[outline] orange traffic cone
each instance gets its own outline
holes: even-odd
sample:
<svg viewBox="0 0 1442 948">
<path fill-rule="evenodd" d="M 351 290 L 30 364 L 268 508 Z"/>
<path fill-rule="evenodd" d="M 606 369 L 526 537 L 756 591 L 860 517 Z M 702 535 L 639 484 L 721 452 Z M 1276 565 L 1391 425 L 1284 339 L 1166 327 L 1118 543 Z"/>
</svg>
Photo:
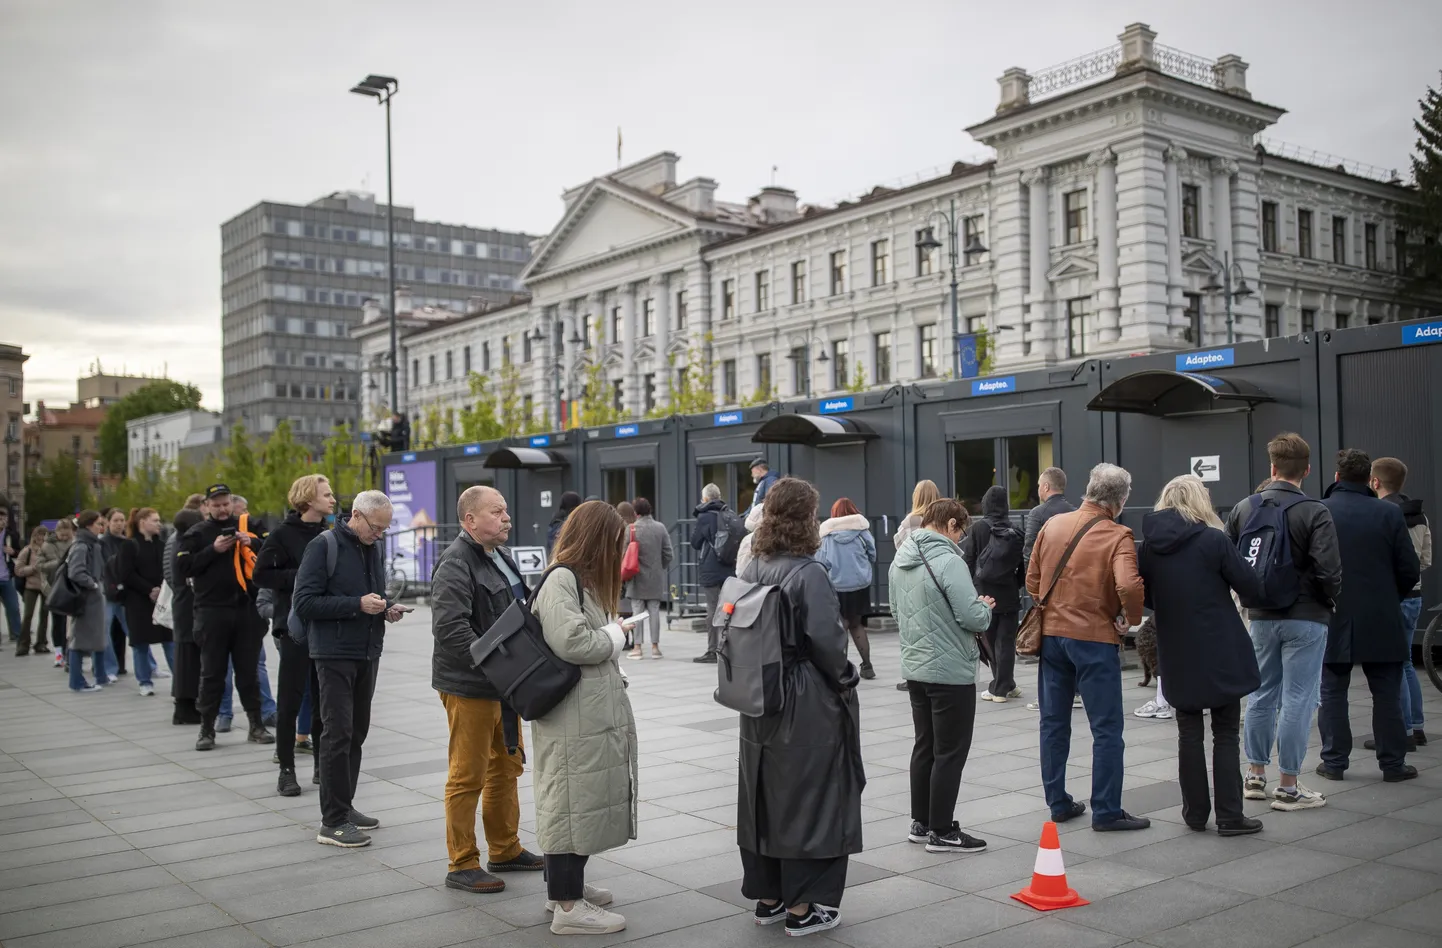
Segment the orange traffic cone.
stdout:
<svg viewBox="0 0 1442 948">
<path fill-rule="evenodd" d="M 1045 911 L 1090 904 L 1087 900 L 1080 897 L 1076 891 L 1068 888 L 1056 824 L 1049 821 L 1044 824 L 1031 884 L 1012 897 L 1038 910 Z"/>
</svg>

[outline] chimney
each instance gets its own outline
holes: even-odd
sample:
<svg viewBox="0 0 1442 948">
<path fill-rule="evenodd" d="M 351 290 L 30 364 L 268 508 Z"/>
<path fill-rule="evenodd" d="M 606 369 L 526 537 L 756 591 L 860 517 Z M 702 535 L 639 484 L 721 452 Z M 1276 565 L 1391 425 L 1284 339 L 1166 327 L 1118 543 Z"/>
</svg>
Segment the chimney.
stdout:
<svg viewBox="0 0 1442 948">
<path fill-rule="evenodd" d="M 799 216 L 796 193 L 789 189 L 774 186 L 770 186 L 763 189 L 747 202 L 758 221 L 765 224 L 775 224 L 795 219 Z"/>
<path fill-rule="evenodd" d="M 395 295 L 395 312 L 398 319 L 413 313 L 413 307 L 411 293 L 409 286 L 396 286 Z"/>
<path fill-rule="evenodd" d="M 1219 89 L 1224 92 L 1249 99 L 1252 97 L 1246 86 L 1246 74 L 1249 67 L 1238 55 L 1228 54 L 1220 58 L 1214 66 L 1214 71 Z"/>
<path fill-rule="evenodd" d="M 1019 108 L 1023 108 L 1029 105 L 1029 85 L 1032 79 L 1023 68 L 1013 67 L 1006 70 L 998 81 L 1001 88 L 1001 96 L 997 114 L 1001 114 Z"/>
<path fill-rule="evenodd" d="M 1121 60 L 1116 72 L 1120 75 L 1141 69 L 1156 68 L 1154 52 L 1156 33 L 1143 23 L 1135 23 L 1126 27 L 1118 38 L 1121 45 Z"/>
<path fill-rule="evenodd" d="M 380 302 L 374 298 L 366 298 L 362 304 L 362 324 L 366 325 L 381 321 L 382 316 L 382 310 Z"/>
<path fill-rule="evenodd" d="M 716 180 L 697 177 L 662 195 L 665 201 L 684 208 L 694 214 L 705 215 L 714 215 L 716 210 L 715 201 L 715 192 L 718 186 Z"/>
</svg>

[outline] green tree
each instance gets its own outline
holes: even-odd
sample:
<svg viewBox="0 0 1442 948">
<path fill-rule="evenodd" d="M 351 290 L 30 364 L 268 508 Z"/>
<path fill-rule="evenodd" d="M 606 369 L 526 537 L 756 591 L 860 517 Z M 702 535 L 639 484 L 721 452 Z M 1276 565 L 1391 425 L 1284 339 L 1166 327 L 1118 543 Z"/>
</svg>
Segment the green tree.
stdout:
<svg viewBox="0 0 1442 948">
<path fill-rule="evenodd" d="M 687 349 L 683 365 L 677 370 L 675 356 L 667 356 L 668 371 L 673 374 L 668 401 L 663 405 L 659 405 L 646 416 L 653 418 L 666 417 L 670 415 L 703 414 L 714 411 L 716 406 L 713 366 L 706 360 L 701 349 L 693 346 Z M 710 342 L 709 334 L 704 341 Z"/>
<path fill-rule="evenodd" d="M 125 474 L 128 468 L 128 442 L 126 421 L 155 414 L 200 408 L 201 392 L 196 386 L 165 379 L 157 379 L 126 396 L 109 408 L 99 429 L 101 467 L 106 474 Z"/>
<path fill-rule="evenodd" d="M 467 380 L 472 403 L 462 408 L 459 418 L 460 438 L 467 442 L 498 440 L 506 436 L 506 431 L 499 418 L 499 407 L 490 387 L 488 378 L 471 371 Z"/>
<path fill-rule="evenodd" d="M 521 374 L 518 368 L 509 361 L 502 366 L 498 383 L 497 408 L 500 423 L 507 437 L 514 437 L 528 433 L 530 427 L 533 423 L 525 410 Z"/>
<path fill-rule="evenodd" d="M 1401 219 L 1412 238 L 1407 245 L 1407 259 L 1402 270 L 1407 278 L 1404 293 L 1433 299 L 1442 292 L 1442 239 L 1442 91 L 1429 86 L 1419 104 L 1422 113 L 1412 122 L 1417 135 L 1416 152 L 1411 158 L 1412 179 L 1416 189 L 1415 202 L 1402 203 Z"/>
<path fill-rule="evenodd" d="M 571 423 L 571 428 L 596 427 L 619 423 L 624 420 L 624 412 L 616 407 L 614 401 L 614 388 L 608 377 L 604 364 L 599 358 L 585 367 L 583 373 L 582 397 Z"/>
<path fill-rule="evenodd" d="M 367 481 L 365 444 L 357 439 L 353 430 L 349 425 L 343 425 L 335 430 L 324 442 L 318 472 L 326 476 L 336 497 L 351 498 L 371 486 Z"/>
<path fill-rule="evenodd" d="M 287 499 L 290 486 L 298 477 L 311 472 L 312 467 L 309 449 L 295 440 L 288 421 L 283 420 L 278 423 L 274 432 L 262 448 L 260 471 L 253 497 L 248 496 L 252 509 L 258 513 L 283 514 L 287 508 Z"/>
<path fill-rule="evenodd" d="M 863 392 L 868 388 L 867 384 L 865 367 L 862 361 L 858 359 L 855 364 L 854 372 L 845 390 L 849 393 L 856 394 Z"/>
<path fill-rule="evenodd" d="M 250 498 L 260 485 L 261 470 L 254 443 L 243 425 L 238 423 L 232 429 L 230 442 L 223 453 L 220 469 L 224 482 L 235 493 Z"/>
<path fill-rule="evenodd" d="M 743 407 L 752 407 L 764 405 L 776 400 L 777 394 L 775 387 L 769 384 L 758 388 L 742 398 L 739 403 Z"/>
<path fill-rule="evenodd" d="M 32 529 L 43 520 L 56 519 L 72 515 L 96 503 L 87 480 L 82 475 L 74 456 L 62 454 L 44 461 L 38 470 L 27 474 L 25 503 L 27 519 L 26 530 Z"/>
</svg>

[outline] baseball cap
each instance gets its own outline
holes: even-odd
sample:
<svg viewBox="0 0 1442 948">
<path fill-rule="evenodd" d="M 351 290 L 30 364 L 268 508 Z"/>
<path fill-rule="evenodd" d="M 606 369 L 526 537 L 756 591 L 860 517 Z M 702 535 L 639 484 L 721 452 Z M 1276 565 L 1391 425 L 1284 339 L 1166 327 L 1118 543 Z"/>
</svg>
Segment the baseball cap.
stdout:
<svg viewBox="0 0 1442 948">
<path fill-rule="evenodd" d="M 232 493 L 229 487 L 222 483 L 210 485 L 206 490 L 205 495 L 207 500 L 222 496 L 227 496 Z"/>
<path fill-rule="evenodd" d="M 752 468 L 761 467 L 765 467 L 769 469 L 769 463 L 766 458 L 758 457 L 751 462 L 750 467 Z"/>
</svg>

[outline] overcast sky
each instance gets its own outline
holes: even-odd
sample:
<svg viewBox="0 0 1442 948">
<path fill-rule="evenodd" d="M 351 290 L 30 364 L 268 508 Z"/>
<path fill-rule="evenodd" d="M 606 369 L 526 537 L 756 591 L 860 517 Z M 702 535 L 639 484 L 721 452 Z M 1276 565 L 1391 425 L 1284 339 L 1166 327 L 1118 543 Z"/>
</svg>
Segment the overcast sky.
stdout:
<svg viewBox="0 0 1442 948">
<path fill-rule="evenodd" d="M 1108 46 L 1130 21 L 1148 21 L 1161 43 L 1209 58 L 1235 52 L 1251 64 L 1249 86 L 1258 99 L 1288 109 L 1273 136 L 1374 165 L 1406 168 L 1417 100 L 1442 68 L 1442 3 L 1426 0 L 1220 0 L 1193 4 L 1091 2 L 966 3 L 955 0 L 727 0 L 723 3 L 643 0 L 409 0 L 251 0 L 241 3 L 147 0 L 0 0 L 0 342 L 21 343 L 28 353 L 26 399 L 63 403 L 75 397 L 74 380 L 97 357 L 106 369 L 169 375 L 201 385 L 209 407 L 220 407 L 220 223 L 262 199 L 304 203 L 333 190 L 366 186 L 384 196 L 384 137 L 380 109 L 346 90 L 369 71 L 395 75 L 402 83 L 394 107 L 396 199 L 427 219 L 545 233 L 560 216 L 560 191 L 614 168 L 617 125 L 628 162 L 665 149 L 682 155 L 681 175 L 716 178 L 722 199 L 743 200 L 776 176 L 805 202 L 826 203 L 985 151 L 961 129 L 992 114 L 1004 68 L 1038 69 Z"/>
</svg>

